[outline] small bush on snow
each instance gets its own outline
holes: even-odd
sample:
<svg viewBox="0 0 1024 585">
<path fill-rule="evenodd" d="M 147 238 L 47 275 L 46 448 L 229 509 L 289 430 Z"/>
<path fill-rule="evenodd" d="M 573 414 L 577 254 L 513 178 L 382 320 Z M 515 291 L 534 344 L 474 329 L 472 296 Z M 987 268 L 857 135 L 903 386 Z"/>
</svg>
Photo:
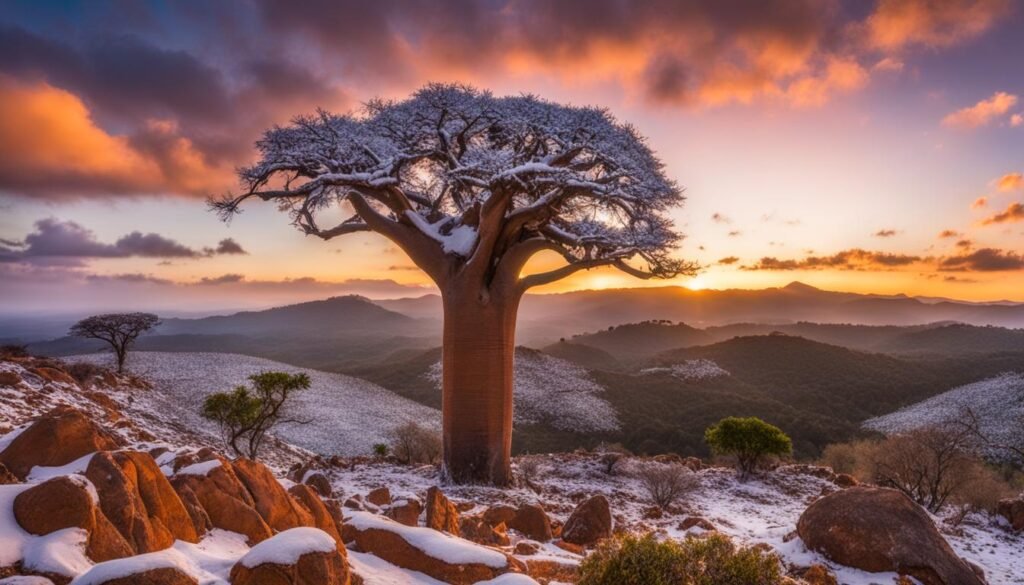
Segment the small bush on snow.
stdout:
<svg viewBox="0 0 1024 585">
<path fill-rule="evenodd" d="M 792 451 L 791 439 L 780 429 L 756 417 L 741 418 L 727 417 L 705 430 L 705 440 L 715 454 L 735 457 L 741 480 L 747 479 L 767 457 L 789 455 Z"/>
<path fill-rule="evenodd" d="M 697 484 L 697 479 L 692 471 L 682 465 L 673 463 L 665 464 L 654 462 L 646 462 L 635 469 L 634 474 L 647 492 L 652 502 L 663 510 L 667 510 L 680 499 L 695 488 Z"/>
<path fill-rule="evenodd" d="M 440 460 L 442 453 L 442 439 L 440 433 L 417 423 L 413 421 L 409 421 L 390 431 L 391 445 L 391 451 L 400 462 L 408 464 L 435 464 Z"/>
<path fill-rule="evenodd" d="M 632 453 L 625 447 L 619 443 L 606 443 L 602 442 L 594 451 L 600 455 L 600 460 L 604 468 L 605 473 L 609 475 L 615 475 L 620 467 L 622 462 L 628 458 Z"/>
<path fill-rule="evenodd" d="M 684 541 L 660 540 L 649 534 L 644 536 L 627 535 L 605 540 L 598 548 L 581 562 L 579 585 L 675 585 L 684 583 L 688 585 L 776 585 L 782 583 L 781 568 L 777 557 L 752 547 L 737 547 L 726 535 L 712 534 L 705 537 L 687 537 Z"/>
</svg>

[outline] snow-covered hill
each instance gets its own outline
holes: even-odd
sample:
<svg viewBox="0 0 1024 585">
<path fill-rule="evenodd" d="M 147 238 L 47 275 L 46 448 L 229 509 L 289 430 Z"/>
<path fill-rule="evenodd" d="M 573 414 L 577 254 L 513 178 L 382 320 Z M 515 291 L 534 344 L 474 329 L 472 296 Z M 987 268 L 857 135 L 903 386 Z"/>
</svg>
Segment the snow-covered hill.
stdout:
<svg viewBox="0 0 1024 585">
<path fill-rule="evenodd" d="M 193 428 L 216 432 L 215 426 L 200 415 L 201 404 L 207 395 L 247 383 L 247 376 L 263 371 L 305 372 L 310 378 L 312 387 L 295 395 L 292 411 L 297 419 L 311 421 L 307 424 L 282 425 L 274 433 L 285 441 L 320 454 L 350 456 L 370 453 L 374 444 L 388 442 L 387 432 L 410 420 L 433 427 L 440 427 L 440 412 L 404 398 L 384 388 L 358 378 L 296 367 L 265 359 L 234 354 L 200 353 L 133 352 L 129 358 L 128 368 L 151 383 L 154 389 L 139 398 L 150 402 L 149 408 Z M 89 354 L 69 357 L 66 361 L 86 361 L 109 366 L 110 354 Z"/>
<path fill-rule="evenodd" d="M 964 408 L 969 408 L 976 416 L 981 432 L 993 442 L 1000 444 L 1019 444 L 1024 443 L 1024 391 L 1024 373 L 1005 373 L 998 376 L 961 386 L 886 415 L 867 420 L 863 425 L 867 428 L 889 434 L 935 424 L 964 419 Z M 1004 452 L 991 452 L 992 457 L 1006 456 Z"/>
<path fill-rule="evenodd" d="M 585 368 L 571 362 L 530 349 L 521 347 L 516 350 L 514 368 L 515 372 L 514 389 L 514 423 L 519 424 L 546 424 L 558 429 L 580 433 L 619 430 L 620 424 L 615 409 L 601 395 L 606 389 L 593 381 Z M 426 376 L 438 389 L 441 385 L 441 363 L 437 362 L 427 371 Z"/>
</svg>

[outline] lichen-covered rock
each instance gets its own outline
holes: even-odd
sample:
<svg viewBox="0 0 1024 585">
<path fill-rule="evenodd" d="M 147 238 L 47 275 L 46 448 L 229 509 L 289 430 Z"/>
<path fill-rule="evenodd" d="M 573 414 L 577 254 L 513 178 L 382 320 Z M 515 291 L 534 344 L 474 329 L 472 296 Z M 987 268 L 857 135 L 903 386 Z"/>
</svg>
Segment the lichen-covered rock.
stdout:
<svg viewBox="0 0 1024 585">
<path fill-rule="evenodd" d="M 901 492 L 884 488 L 859 486 L 835 492 L 816 501 L 800 516 L 796 531 L 809 549 L 819 552 L 835 562 L 870 572 L 895 572 L 913 577 L 926 585 L 984 585 L 983 581 L 966 561 L 958 557 L 938 531 L 926 512 Z"/>
</svg>

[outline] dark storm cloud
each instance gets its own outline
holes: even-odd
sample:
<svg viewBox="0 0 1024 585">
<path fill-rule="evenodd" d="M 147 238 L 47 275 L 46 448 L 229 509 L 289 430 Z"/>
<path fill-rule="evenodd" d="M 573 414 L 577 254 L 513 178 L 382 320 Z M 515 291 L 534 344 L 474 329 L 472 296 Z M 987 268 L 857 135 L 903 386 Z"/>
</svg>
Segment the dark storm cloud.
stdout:
<svg viewBox="0 0 1024 585">
<path fill-rule="evenodd" d="M 244 248 L 230 238 L 221 241 L 216 248 L 207 248 L 197 251 L 174 240 L 155 233 L 132 232 L 118 239 L 112 244 L 100 242 L 92 231 L 73 221 L 64 221 L 48 218 L 35 222 L 35 231 L 26 236 L 22 243 L 6 239 L 0 249 L 0 262 L 44 262 L 54 258 L 66 258 L 70 259 L 143 257 L 150 258 L 199 258 L 222 254 L 245 254 Z"/>
</svg>

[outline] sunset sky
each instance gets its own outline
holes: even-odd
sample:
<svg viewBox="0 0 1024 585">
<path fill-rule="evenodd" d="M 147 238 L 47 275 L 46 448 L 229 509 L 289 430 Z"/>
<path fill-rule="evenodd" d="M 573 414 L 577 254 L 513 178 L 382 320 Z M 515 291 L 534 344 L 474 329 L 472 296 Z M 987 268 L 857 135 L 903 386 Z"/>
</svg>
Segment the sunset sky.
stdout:
<svg viewBox="0 0 1024 585">
<path fill-rule="evenodd" d="M 253 205 L 228 226 L 207 210 L 204 198 L 238 189 L 233 170 L 254 160 L 253 143 L 264 129 L 320 107 L 343 113 L 376 96 L 401 98 L 430 81 L 464 81 L 501 95 L 531 93 L 559 102 L 605 106 L 645 134 L 689 199 L 673 216 L 686 238 L 677 255 L 703 265 L 700 275 L 668 282 L 695 288 L 765 288 L 797 280 L 830 290 L 951 297 L 972 300 L 1024 299 L 1024 3 L 1013 0 L 869 0 L 579 1 L 482 0 L 369 2 L 260 0 L 213 2 L 34 2 L 5 1 L 0 12 L 0 294 L 6 312 L 131 308 L 206 310 L 264 306 L 351 292 L 379 298 L 430 293 L 428 279 L 382 237 L 355 235 L 326 242 L 304 236 L 270 205 Z M 620 272 L 597 270 L 578 274 L 543 290 L 663 285 L 664 281 L 637 281 Z"/>
</svg>

